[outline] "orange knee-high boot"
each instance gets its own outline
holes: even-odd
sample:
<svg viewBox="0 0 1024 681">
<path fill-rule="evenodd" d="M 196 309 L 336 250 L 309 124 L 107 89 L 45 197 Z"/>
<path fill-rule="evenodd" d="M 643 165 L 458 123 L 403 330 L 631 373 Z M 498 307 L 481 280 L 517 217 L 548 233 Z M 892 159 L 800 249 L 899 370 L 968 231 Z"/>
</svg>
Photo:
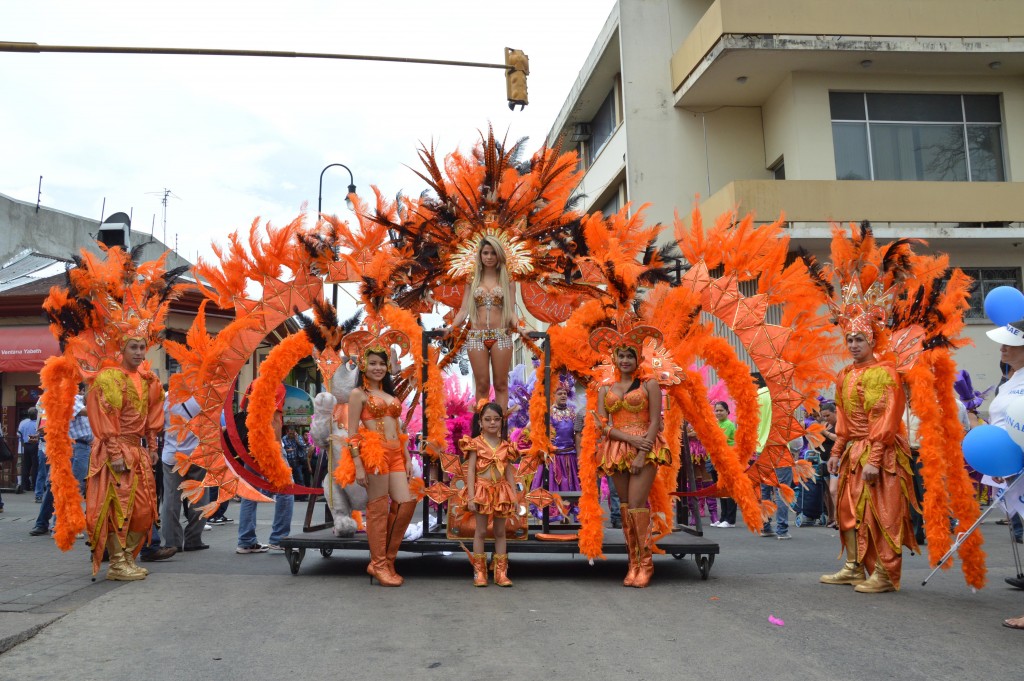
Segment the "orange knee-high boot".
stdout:
<svg viewBox="0 0 1024 681">
<path fill-rule="evenodd" d="M 636 546 L 636 555 L 637 571 L 633 586 L 637 588 L 643 588 L 647 586 L 653 574 L 653 558 L 650 543 L 651 538 L 650 511 L 647 507 L 630 509 L 631 522 L 633 535 Z"/>
<path fill-rule="evenodd" d="M 507 577 L 508 567 L 508 553 L 500 554 L 495 553 L 493 562 L 494 582 L 498 587 L 509 587 L 513 586 L 513 582 Z"/>
<path fill-rule="evenodd" d="M 394 565 L 398 550 L 404 538 L 405 531 L 410 523 L 417 504 L 415 500 L 402 503 L 391 502 L 388 518 L 388 529 L 386 551 L 386 561 L 389 572 L 398 580 L 399 584 L 404 583 L 404 579 L 396 573 Z"/>
<path fill-rule="evenodd" d="M 623 585 L 629 587 L 633 587 L 636 579 L 638 566 L 636 559 L 636 549 L 635 536 L 633 532 L 633 526 L 632 517 L 626 504 L 620 504 L 621 514 L 622 528 L 625 539 L 628 561 L 628 568 L 626 577 L 623 581 Z"/>
<path fill-rule="evenodd" d="M 370 562 L 366 571 L 383 586 L 400 586 L 401 582 L 389 569 L 386 556 L 387 546 L 388 516 L 389 501 L 387 495 L 383 495 L 372 500 L 367 503 L 367 513 L 366 530 L 370 556 Z"/>
<path fill-rule="evenodd" d="M 474 572 L 474 586 L 481 587 L 486 587 L 488 584 L 488 577 L 487 558 L 486 553 L 471 553 L 470 559 Z"/>
</svg>

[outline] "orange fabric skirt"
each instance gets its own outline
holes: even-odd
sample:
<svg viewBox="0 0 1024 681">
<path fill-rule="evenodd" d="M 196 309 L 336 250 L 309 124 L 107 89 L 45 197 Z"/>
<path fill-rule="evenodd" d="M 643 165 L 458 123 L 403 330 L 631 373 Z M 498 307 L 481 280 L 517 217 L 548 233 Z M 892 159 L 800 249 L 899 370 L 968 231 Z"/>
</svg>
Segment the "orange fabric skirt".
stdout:
<svg viewBox="0 0 1024 681">
<path fill-rule="evenodd" d="M 621 472 L 628 472 L 638 452 L 636 448 L 622 441 L 606 439 L 598 445 L 596 456 L 597 467 L 600 475 L 610 475 Z M 645 462 L 659 466 L 671 464 L 671 455 L 663 435 L 658 433 L 653 449 L 646 454 Z M 646 435 L 646 426 L 642 432 L 638 433 L 628 433 L 632 435 Z"/>
<path fill-rule="evenodd" d="M 475 495 L 473 499 L 477 506 L 476 513 L 502 518 L 509 518 L 515 514 L 516 506 L 516 494 L 511 484 L 504 478 L 492 481 L 482 477 L 478 477 L 475 482 Z"/>
</svg>

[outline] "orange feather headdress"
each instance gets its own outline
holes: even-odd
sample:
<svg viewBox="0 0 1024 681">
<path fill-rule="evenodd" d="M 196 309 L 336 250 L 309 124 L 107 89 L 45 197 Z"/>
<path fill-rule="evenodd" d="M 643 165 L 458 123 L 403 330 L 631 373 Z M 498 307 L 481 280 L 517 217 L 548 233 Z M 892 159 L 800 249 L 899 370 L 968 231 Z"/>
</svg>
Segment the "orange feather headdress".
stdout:
<svg viewBox="0 0 1024 681">
<path fill-rule="evenodd" d="M 652 339 L 656 347 L 663 342 L 663 333 L 655 327 L 644 325 L 634 325 L 621 332 L 609 327 L 598 327 L 591 333 L 589 341 L 592 348 L 597 352 L 601 354 L 614 356 L 618 350 L 623 349 L 632 350 L 639 363 L 643 358 L 643 351 L 645 340 Z"/>
<path fill-rule="evenodd" d="M 398 346 L 403 356 L 411 352 L 411 342 L 408 335 L 398 330 L 388 330 L 381 333 L 376 333 L 371 330 L 358 330 L 346 335 L 340 342 L 345 354 L 359 358 L 359 369 L 365 372 L 368 355 L 373 354 L 381 354 L 385 356 L 389 371 L 393 370 L 390 359 L 390 350 L 392 346 Z"/>
<path fill-rule="evenodd" d="M 53 287 L 43 305 L 51 323 L 51 330 L 66 351 L 71 353 L 85 376 L 93 376 L 106 361 L 119 361 L 121 352 L 128 339 L 144 340 L 148 346 L 157 342 L 163 330 L 170 303 L 180 292 L 181 287 L 174 282 L 188 267 L 183 267 L 170 271 L 165 270 L 166 253 L 156 260 L 136 264 L 129 253 L 118 247 L 108 248 L 101 245 L 106 257 L 102 259 L 83 249 L 80 256 L 75 258 L 76 267 L 68 272 L 68 288 Z"/>
</svg>

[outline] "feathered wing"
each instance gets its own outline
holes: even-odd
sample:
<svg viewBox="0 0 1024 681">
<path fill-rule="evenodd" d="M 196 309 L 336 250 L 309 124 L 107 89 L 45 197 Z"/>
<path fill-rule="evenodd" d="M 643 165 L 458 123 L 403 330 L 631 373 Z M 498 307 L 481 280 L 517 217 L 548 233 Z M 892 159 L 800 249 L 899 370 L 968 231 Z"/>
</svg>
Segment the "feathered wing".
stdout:
<svg viewBox="0 0 1024 681">
<path fill-rule="evenodd" d="M 797 409 L 814 407 L 818 390 L 830 382 L 832 361 L 840 349 L 822 312 L 829 299 L 814 272 L 814 264 L 799 257 L 788 265 L 789 238 L 782 226 L 782 218 L 768 225 L 756 225 L 750 215 L 738 220 L 732 212 L 719 216 L 711 233 L 705 233 L 701 215 L 695 207 L 689 226 L 677 218 L 676 231 L 681 250 L 693 265 L 684 277 L 684 285 L 701 293 L 701 308 L 733 331 L 769 388 L 773 409 L 768 441 L 757 464 L 748 468 L 748 476 L 755 482 L 778 486 L 774 468 L 794 466 L 796 483 L 814 474 L 804 462 L 794 462 L 786 443 L 808 434 L 795 415 Z M 749 438 L 757 424 L 756 412 L 751 419 L 738 416 L 737 447 L 752 453 Z M 746 295 L 740 290 L 745 281 L 756 283 L 756 293 Z M 749 408 L 736 394 L 738 415 Z M 769 311 L 778 316 L 779 324 L 768 322 Z M 721 267 L 723 275 L 712 278 L 710 270 Z M 786 487 L 782 490 L 785 498 L 792 499 L 792 490 Z M 724 347 L 716 351 L 725 362 Z M 733 381 L 743 382 L 738 374 Z"/>
</svg>

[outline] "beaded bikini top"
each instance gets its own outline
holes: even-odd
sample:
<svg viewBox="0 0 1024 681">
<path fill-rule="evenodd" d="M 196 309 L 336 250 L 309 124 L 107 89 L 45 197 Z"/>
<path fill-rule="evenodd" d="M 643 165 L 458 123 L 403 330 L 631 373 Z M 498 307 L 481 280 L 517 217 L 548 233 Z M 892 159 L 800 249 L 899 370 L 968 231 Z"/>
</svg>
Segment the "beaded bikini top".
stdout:
<svg viewBox="0 0 1024 681">
<path fill-rule="evenodd" d="M 380 419 L 385 416 L 390 416 L 397 419 L 401 417 L 402 409 L 402 405 L 400 401 L 396 400 L 389 401 L 369 394 L 360 416 L 362 420 Z"/>
<path fill-rule="evenodd" d="M 473 294 L 475 301 L 478 306 L 494 307 L 499 306 L 503 303 L 503 291 L 499 286 L 493 289 L 489 289 L 482 285 L 476 288 Z"/>
</svg>

